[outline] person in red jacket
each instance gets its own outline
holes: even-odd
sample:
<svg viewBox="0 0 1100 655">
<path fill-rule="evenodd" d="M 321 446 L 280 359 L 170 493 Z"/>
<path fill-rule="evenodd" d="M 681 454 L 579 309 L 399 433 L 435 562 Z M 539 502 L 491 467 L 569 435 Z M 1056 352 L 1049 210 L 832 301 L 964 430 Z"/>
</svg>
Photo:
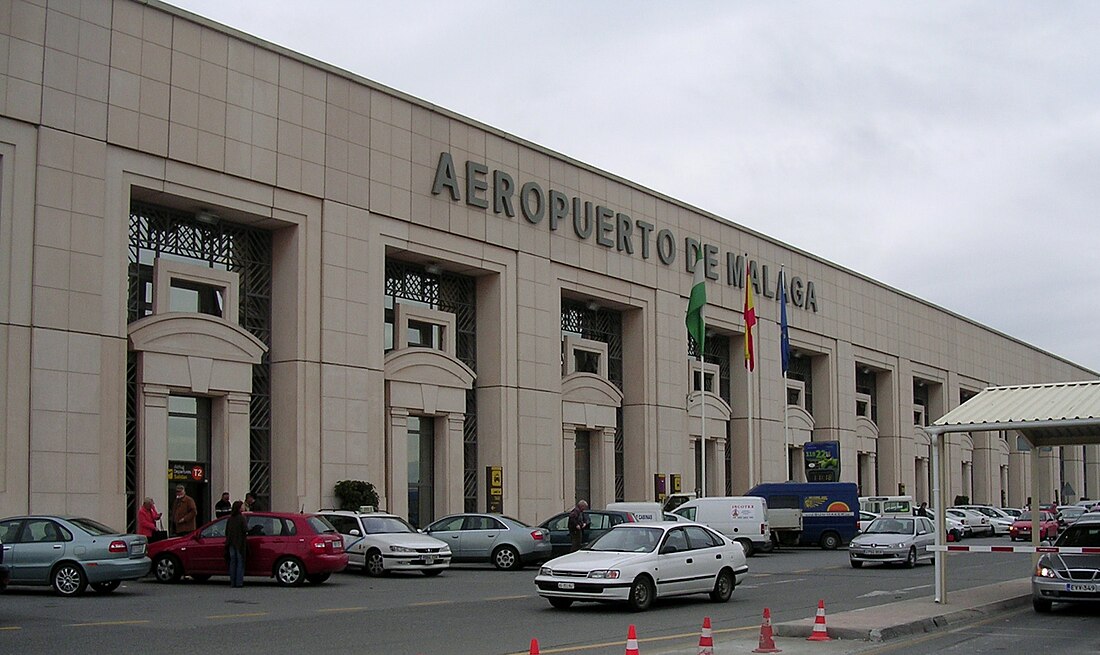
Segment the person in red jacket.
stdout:
<svg viewBox="0 0 1100 655">
<path fill-rule="evenodd" d="M 151 540 L 156 530 L 156 525 L 163 515 L 158 512 L 151 497 L 145 497 L 142 504 L 137 513 L 137 533 L 145 536 Z"/>
</svg>

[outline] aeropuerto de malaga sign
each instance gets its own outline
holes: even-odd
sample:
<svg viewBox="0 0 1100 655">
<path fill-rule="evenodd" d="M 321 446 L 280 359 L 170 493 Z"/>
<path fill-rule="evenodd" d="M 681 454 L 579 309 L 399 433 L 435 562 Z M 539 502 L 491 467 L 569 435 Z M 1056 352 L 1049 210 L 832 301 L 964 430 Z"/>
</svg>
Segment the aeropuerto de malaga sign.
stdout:
<svg viewBox="0 0 1100 655">
<path fill-rule="evenodd" d="M 441 152 L 433 181 L 432 194 L 438 195 L 446 191 L 454 202 L 464 201 L 469 206 L 488 210 L 491 204 L 494 213 L 515 219 L 518 210 L 528 224 L 535 226 L 545 223 L 550 231 L 572 228 L 573 235 L 582 240 L 594 240 L 598 245 L 647 260 L 654 257 L 663 265 L 672 266 L 676 261 L 678 239 L 672 231 L 642 220 L 635 220 L 624 212 L 552 189 L 546 190 L 537 182 L 529 180 L 518 186 L 514 177 L 506 171 L 489 169 L 484 163 L 467 160 L 464 167 L 465 183 L 461 184 L 450 152 Z M 693 274 L 698 251 L 702 250 L 706 278 L 720 281 L 719 247 L 688 237 L 683 239 L 685 270 Z M 774 299 L 779 297 L 780 275 L 768 265 L 749 259 L 748 274 L 757 296 Z M 814 282 L 788 273 L 788 296 L 792 305 L 817 313 L 818 309 Z M 745 254 L 724 252 L 725 283 L 743 289 L 746 276 Z"/>
</svg>

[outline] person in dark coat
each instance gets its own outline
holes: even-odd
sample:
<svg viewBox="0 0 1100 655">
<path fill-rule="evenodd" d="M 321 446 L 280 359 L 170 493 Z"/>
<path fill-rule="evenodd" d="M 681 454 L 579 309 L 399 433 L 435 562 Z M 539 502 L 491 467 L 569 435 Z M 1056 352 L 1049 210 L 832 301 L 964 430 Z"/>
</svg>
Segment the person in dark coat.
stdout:
<svg viewBox="0 0 1100 655">
<path fill-rule="evenodd" d="M 187 495 L 183 485 L 176 485 L 176 497 L 173 508 L 172 515 L 174 534 L 178 536 L 186 535 L 196 529 L 196 523 L 197 511 L 195 501 Z"/>
<path fill-rule="evenodd" d="M 244 511 L 248 512 L 267 511 L 263 504 L 251 491 L 246 494 L 244 503 L 245 507 Z"/>
<path fill-rule="evenodd" d="M 220 518 L 230 514 L 232 505 L 229 492 L 223 492 L 220 500 L 215 505 L 215 518 Z"/>
<path fill-rule="evenodd" d="M 589 506 L 586 500 L 580 500 L 569 514 L 568 519 L 568 529 L 571 541 L 571 552 L 579 550 L 583 543 L 583 535 L 584 531 L 589 525 L 588 517 L 586 512 Z"/>
<path fill-rule="evenodd" d="M 226 521 L 225 536 L 225 546 L 228 556 L 230 585 L 236 588 L 243 587 L 243 581 L 247 549 L 247 520 L 242 513 L 243 502 L 237 501 L 232 504 L 230 516 Z"/>
</svg>

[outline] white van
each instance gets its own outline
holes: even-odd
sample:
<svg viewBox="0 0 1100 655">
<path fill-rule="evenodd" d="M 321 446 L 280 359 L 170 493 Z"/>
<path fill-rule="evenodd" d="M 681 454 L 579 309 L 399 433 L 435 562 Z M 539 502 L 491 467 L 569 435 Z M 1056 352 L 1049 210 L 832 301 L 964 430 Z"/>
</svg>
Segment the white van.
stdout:
<svg viewBox="0 0 1100 655">
<path fill-rule="evenodd" d="M 637 522 L 657 522 L 663 520 L 662 504 L 656 502 L 615 502 L 607 504 L 606 510 L 624 511 L 631 513 Z"/>
<path fill-rule="evenodd" d="M 887 516 L 914 516 L 914 509 L 912 496 L 876 496 L 874 497 L 859 497 L 860 510 Z"/>
<path fill-rule="evenodd" d="M 747 556 L 751 556 L 756 549 L 768 553 L 773 547 L 769 525 L 767 519 L 767 503 L 763 498 L 752 496 L 740 496 L 736 497 L 709 497 L 699 498 L 686 502 L 672 512 L 689 520 L 704 524 L 718 531 L 741 544 Z"/>
</svg>

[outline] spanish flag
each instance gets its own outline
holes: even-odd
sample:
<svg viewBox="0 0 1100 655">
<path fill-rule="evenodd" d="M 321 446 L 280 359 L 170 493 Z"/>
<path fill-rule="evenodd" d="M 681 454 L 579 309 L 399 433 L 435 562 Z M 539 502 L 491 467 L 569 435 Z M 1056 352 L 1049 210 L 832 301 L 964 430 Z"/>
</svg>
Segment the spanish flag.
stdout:
<svg viewBox="0 0 1100 655">
<path fill-rule="evenodd" d="M 743 310 L 743 314 L 745 322 L 745 334 L 744 339 L 746 367 L 750 372 L 754 370 L 755 364 L 755 359 L 753 337 L 753 329 L 757 322 L 755 311 L 752 287 L 752 279 L 750 273 L 750 267 L 748 258 L 746 255 L 745 294 L 745 298 Z"/>
</svg>

